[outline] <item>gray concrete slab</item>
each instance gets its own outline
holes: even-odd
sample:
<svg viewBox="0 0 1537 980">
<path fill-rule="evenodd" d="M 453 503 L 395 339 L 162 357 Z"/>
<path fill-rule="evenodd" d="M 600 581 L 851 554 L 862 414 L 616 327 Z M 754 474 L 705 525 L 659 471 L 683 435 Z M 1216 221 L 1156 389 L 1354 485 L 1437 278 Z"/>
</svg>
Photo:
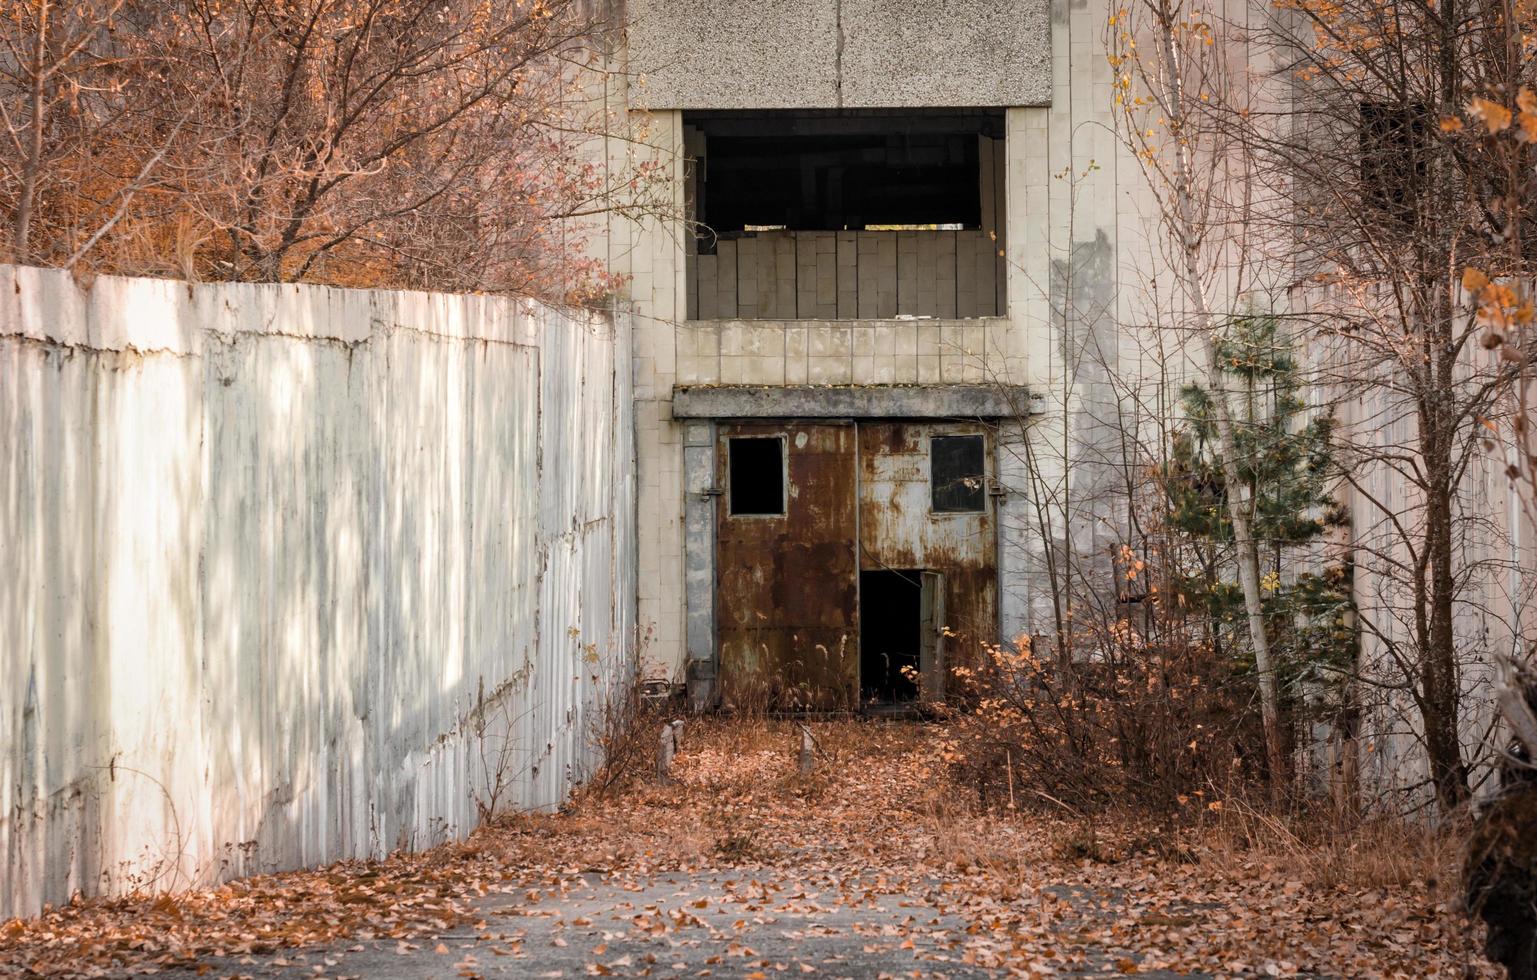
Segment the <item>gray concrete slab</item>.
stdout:
<svg viewBox="0 0 1537 980">
<path fill-rule="evenodd" d="M 917 385 L 859 385 L 837 386 L 799 385 L 772 386 L 736 385 L 674 387 L 672 411 L 674 418 L 879 418 L 942 419 L 1005 418 L 1034 411 L 1028 390 L 1022 386 L 945 384 Z M 918 321 L 894 321 L 907 327 Z"/>
<path fill-rule="evenodd" d="M 629 38 L 631 64 L 644 80 L 636 101 L 651 109 L 716 109 L 990 107 L 1045 105 L 1050 103 L 1052 59 L 1048 0 L 949 0 L 943 3 L 915 3 L 910 0 L 631 0 Z"/>
<path fill-rule="evenodd" d="M 882 893 L 877 879 L 840 881 L 820 873 L 798 878 L 793 868 L 665 873 L 639 878 L 592 873 L 571 880 L 563 893 L 540 892 L 536 900 L 501 895 L 484 902 L 484 928 L 454 930 L 405 942 L 394 940 L 341 941 L 327 946 L 210 962 L 211 972 L 177 971 L 162 975 L 177 978 L 244 976 L 253 978 L 346 977 L 415 980 L 466 977 L 689 977 L 806 976 L 861 979 L 887 977 L 969 978 L 999 976 L 1035 963 L 1026 957 L 1013 958 L 973 928 L 975 922 L 930 900 L 921 883 L 901 893 Z M 1101 906 L 1108 896 L 1065 884 L 1051 890 L 1074 911 L 1041 922 L 1041 936 L 1079 931 L 1110 915 Z M 1105 948 L 1060 964 L 1059 976 L 1112 974 L 1127 952 Z M 989 966 L 966 961 L 1003 953 Z M 1147 977 L 1198 976 L 1149 970 Z"/>
</svg>

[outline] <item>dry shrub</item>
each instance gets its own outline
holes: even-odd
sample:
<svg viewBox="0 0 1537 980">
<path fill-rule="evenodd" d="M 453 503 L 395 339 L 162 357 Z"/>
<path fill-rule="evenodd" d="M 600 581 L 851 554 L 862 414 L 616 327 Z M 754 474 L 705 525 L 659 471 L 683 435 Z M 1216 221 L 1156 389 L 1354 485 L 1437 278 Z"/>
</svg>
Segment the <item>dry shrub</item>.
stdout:
<svg viewBox="0 0 1537 980">
<path fill-rule="evenodd" d="M 1317 810 L 1280 815 L 1230 800 L 1216 813 L 1209 812 L 1188 840 L 1202 863 L 1236 878 L 1265 874 L 1319 888 L 1398 889 L 1421 885 L 1449 900 L 1454 896 L 1467 828 L 1464 821 L 1457 820 L 1431 825 L 1388 816 L 1359 820 Z"/>
<path fill-rule="evenodd" d="M 973 710 L 956 713 L 947 755 L 960 781 L 974 788 L 985 805 L 1039 805 L 1079 814 L 1113 804 L 1133 804 L 1162 813 L 1176 813 L 1239 789 L 1251 776 L 1249 760 L 1263 757 L 1257 720 L 1243 702 L 1252 689 L 1228 662 L 1178 628 L 1136 633 L 1121 622 L 1105 630 L 1080 635 L 1073 658 L 1038 657 L 1027 637 L 1012 645 L 987 646 L 979 668 L 960 671 Z"/>
<path fill-rule="evenodd" d="M 601 797 L 612 795 L 640 781 L 655 780 L 656 753 L 662 726 L 677 717 L 684 707 L 678 699 L 667 694 L 658 695 L 658 685 L 644 680 L 638 671 L 634 671 L 618 685 L 613 696 L 605 702 L 594 723 L 590 737 L 601 749 L 603 764 L 582 789 L 580 793 Z"/>
<path fill-rule="evenodd" d="M 578 794 L 600 798 L 614 797 L 640 785 L 658 785 L 656 770 L 658 743 L 664 725 L 684 718 L 679 737 L 679 752 L 673 763 L 673 773 L 678 781 L 719 793 L 770 787 L 777 793 L 798 798 L 813 798 L 824 789 L 823 762 L 811 776 L 803 777 L 785 763 L 799 737 L 795 721 L 773 717 L 762 703 L 715 717 L 689 714 L 686 702 L 676 693 L 657 695 L 658 685 L 635 676 L 623 683 L 596 720 L 591 738 L 601 747 L 605 762 Z"/>
</svg>

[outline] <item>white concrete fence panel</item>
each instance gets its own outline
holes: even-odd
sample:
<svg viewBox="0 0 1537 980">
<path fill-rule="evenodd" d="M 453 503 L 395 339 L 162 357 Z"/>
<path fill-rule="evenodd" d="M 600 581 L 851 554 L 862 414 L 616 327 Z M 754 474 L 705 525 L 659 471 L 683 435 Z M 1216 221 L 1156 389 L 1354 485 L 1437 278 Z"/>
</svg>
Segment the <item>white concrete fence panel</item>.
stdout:
<svg viewBox="0 0 1537 980">
<path fill-rule="evenodd" d="M 0 850 L 0 920 L 83 894 L 201 886 L 236 876 L 423 847 L 467 835 L 502 775 L 499 808 L 553 807 L 596 765 L 596 718 L 635 658 L 635 478 L 628 317 L 574 316 L 522 299 L 101 277 L 86 289 L 59 271 L 0 266 Z"/>
</svg>

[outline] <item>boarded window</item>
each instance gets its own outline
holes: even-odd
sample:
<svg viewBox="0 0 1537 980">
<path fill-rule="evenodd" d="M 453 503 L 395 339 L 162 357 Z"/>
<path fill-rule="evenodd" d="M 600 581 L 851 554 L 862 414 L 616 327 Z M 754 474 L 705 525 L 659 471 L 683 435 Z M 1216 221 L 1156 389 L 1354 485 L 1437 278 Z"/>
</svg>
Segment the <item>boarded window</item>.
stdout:
<svg viewBox="0 0 1537 980">
<path fill-rule="evenodd" d="M 730 513 L 734 516 L 767 515 L 784 515 L 784 440 L 779 437 L 741 437 L 728 440 Z"/>
<path fill-rule="evenodd" d="M 1006 128 L 1004 113 L 996 110 L 932 109 L 896 112 L 876 110 L 689 112 L 683 118 L 688 161 L 684 190 L 685 205 L 696 229 L 695 246 L 685 254 L 686 311 L 690 320 L 887 319 L 904 316 L 956 319 L 1000 316 L 1004 309 L 1006 268 L 999 253 L 1005 248 Z"/>
<path fill-rule="evenodd" d="M 984 510 L 985 498 L 984 475 L 984 441 L 981 435 L 937 436 L 931 440 L 931 482 L 932 510 L 937 513 L 970 513 Z"/>
</svg>

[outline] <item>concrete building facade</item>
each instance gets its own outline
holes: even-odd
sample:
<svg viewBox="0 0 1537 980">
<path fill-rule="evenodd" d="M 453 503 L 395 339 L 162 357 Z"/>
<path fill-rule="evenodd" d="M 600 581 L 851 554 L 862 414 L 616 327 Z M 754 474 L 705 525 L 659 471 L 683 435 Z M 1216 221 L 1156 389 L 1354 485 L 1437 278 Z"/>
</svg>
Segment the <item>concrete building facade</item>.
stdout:
<svg viewBox="0 0 1537 980">
<path fill-rule="evenodd" d="M 1166 262 L 1158 199 L 1117 131 L 1117 94 L 1128 83 L 1107 58 L 1110 0 L 956 0 L 938 5 L 871 0 L 632 0 L 601 98 L 619 124 L 607 147 L 613 161 L 647 159 L 666 172 L 676 218 L 608 223 L 603 258 L 628 280 L 623 295 L 635 311 L 640 534 L 639 611 L 652 671 L 687 686 L 698 704 L 757 698 L 823 708 L 941 692 L 946 671 L 984 639 L 1044 638 L 1056 628 L 1047 564 L 1052 546 L 1087 557 L 1093 575 L 1113 576 L 1126 532 L 1125 441 L 1167 439 L 1183 384 L 1201 378 L 1200 360 L 1177 327 L 1186 301 Z M 1521 650 L 1531 554 L 1501 478 L 1502 462 L 1491 456 L 1469 471 L 1469 512 L 1512 513 L 1498 539 L 1472 543 L 1493 574 L 1468 589 L 1458 640 L 1478 662 L 1464 667 L 1468 756 L 1488 752 L 1488 651 Z M 1391 642 L 1366 631 L 1357 654 L 1362 675 L 1389 677 L 1362 705 L 1361 742 L 1329 751 L 1360 756 L 1363 782 L 1413 794 L 1424 766 L 1413 703 L 1393 693 Z M 1307 308 L 1285 262 L 1217 275 L 1208 301 L 1228 311 Z M 1370 476 L 1375 495 L 1344 487 L 1350 543 L 1369 539 L 1381 522 L 1416 504 L 1387 471 Z M 1363 564 L 1354 568 L 1353 597 L 1362 614 L 1397 623 L 1407 600 L 1403 585 Z M 1289 98 L 1291 76 L 1275 47 L 1228 55 L 1259 99 Z M 732 487 L 773 472 L 778 493 L 759 513 L 734 510 Z M 946 473 L 978 488 L 967 510 L 951 514 L 935 494 Z M 1357 390 L 1318 393 L 1338 403 L 1342 425 L 1383 415 L 1354 403 L 1374 395 Z M 1233 24 L 1260 15 L 1238 0 L 1213 11 Z M 936 459 L 949 451 L 975 465 L 936 474 Z M 1410 439 L 1413 428 L 1396 409 L 1395 438 Z"/>
<path fill-rule="evenodd" d="M 631 139 L 610 139 L 611 155 L 649 154 L 668 174 L 679 219 L 610 222 L 603 244 L 636 314 L 635 372 L 640 473 L 640 622 L 650 630 L 647 656 L 656 672 L 687 683 L 701 704 L 751 691 L 794 703 L 844 704 L 943 689 L 944 662 L 981 639 L 1015 636 L 1033 626 L 1030 565 L 1038 548 L 1021 476 L 1020 421 L 1045 412 L 1078 347 L 1103 340 L 1104 325 L 1131 301 L 1119 293 L 1123 243 L 1146 237 L 1134 190 L 1142 178 L 1113 135 L 1113 73 L 1102 52 L 1106 6 L 984 0 L 923 6 L 880 0 L 769 3 L 633 0 L 626 14 L 627 34 L 602 97 Z M 772 477 L 781 496 L 759 505 L 734 500 L 736 489 Z M 941 484 L 956 481 L 967 492 L 946 502 Z M 1029 428 L 1059 427 L 1075 408 Z M 1062 407 L 1082 401 L 1078 381 Z M 903 624 L 876 636 L 893 615 Z"/>
</svg>

